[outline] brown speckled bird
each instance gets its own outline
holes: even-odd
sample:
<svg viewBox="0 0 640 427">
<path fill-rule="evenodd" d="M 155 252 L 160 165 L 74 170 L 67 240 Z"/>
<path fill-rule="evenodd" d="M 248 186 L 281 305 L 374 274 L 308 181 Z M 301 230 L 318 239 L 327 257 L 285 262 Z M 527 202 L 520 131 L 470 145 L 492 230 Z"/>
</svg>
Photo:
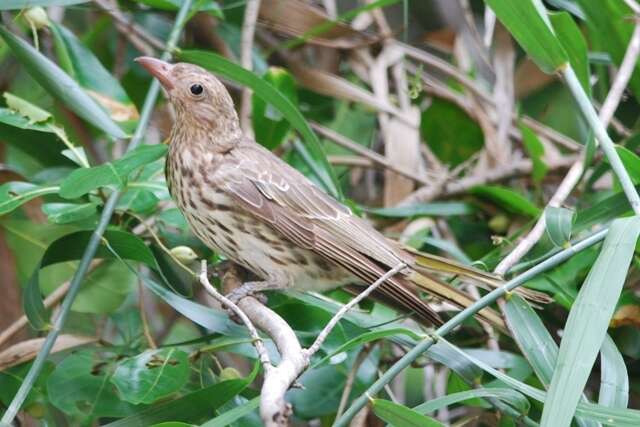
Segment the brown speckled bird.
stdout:
<svg viewBox="0 0 640 427">
<path fill-rule="evenodd" d="M 301 173 L 243 134 L 231 97 L 220 81 L 210 73 L 195 65 L 183 63 L 171 64 L 151 57 L 141 57 L 136 60 L 161 82 L 176 113 L 176 119 L 172 131 L 166 169 L 166 177 L 170 192 L 196 235 L 208 246 L 259 277 L 262 281 L 250 282 L 233 292 L 233 299 L 264 290 L 293 288 L 321 292 L 347 285 L 365 286 L 402 262 L 408 267 L 376 289 L 374 297 L 416 315 L 418 319 L 428 324 L 440 324 L 440 317 L 420 296 L 420 291 L 460 307 L 468 306 L 474 301 L 466 294 L 431 276 L 433 272 L 463 275 L 488 284 L 495 284 L 495 277 L 438 257 L 412 252 L 383 236 L 364 220 L 356 216 L 346 207 L 322 191 Z M 502 328 L 503 322 L 500 315 L 486 308 L 479 314 L 483 319 Z"/>
</svg>

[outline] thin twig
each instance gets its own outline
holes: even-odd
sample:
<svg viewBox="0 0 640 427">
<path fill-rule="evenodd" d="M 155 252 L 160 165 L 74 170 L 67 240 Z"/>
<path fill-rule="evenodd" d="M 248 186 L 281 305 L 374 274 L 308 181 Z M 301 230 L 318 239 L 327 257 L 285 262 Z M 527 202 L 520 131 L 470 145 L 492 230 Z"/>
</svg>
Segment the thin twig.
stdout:
<svg viewBox="0 0 640 427">
<path fill-rule="evenodd" d="M 260 361 L 264 368 L 265 372 L 268 372 L 272 366 L 269 356 L 263 341 L 249 317 L 235 304 L 230 300 L 219 292 L 209 281 L 207 274 L 207 265 L 206 260 L 201 260 L 201 270 L 199 278 L 200 282 L 204 287 L 207 292 L 224 306 L 231 310 L 234 314 L 238 316 L 247 328 L 252 339 L 255 348 L 258 353 Z"/>
<path fill-rule="evenodd" d="M 367 358 L 372 350 L 375 346 L 375 345 L 366 346 L 359 352 L 350 370 L 345 382 L 339 405 L 337 410 L 335 419 L 337 419 L 341 416 L 345 409 L 349 399 L 358 372 L 361 366 Z"/>
<path fill-rule="evenodd" d="M 146 314 L 145 306 L 144 301 L 144 287 L 142 281 L 138 281 L 139 309 L 142 322 L 143 329 L 143 333 L 147 342 L 148 346 L 152 349 L 156 349 L 157 347 L 156 343 L 151 333 Z"/>
<path fill-rule="evenodd" d="M 304 350 L 305 357 L 309 359 L 318 351 L 325 340 L 330 333 L 337 324 L 348 311 L 368 296 L 383 283 L 408 266 L 402 262 L 383 275 L 366 289 L 355 297 L 348 303 L 342 306 L 327 324 L 320 333 L 313 344 L 309 348 Z"/>
<path fill-rule="evenodd" d="M 429 185 L 431 181 L 426 179 L 411 172 L 398 167 L 392 164 L 383 156 L 355 142 L 333 130 L 314 122 L 311 122 L 311 127 L 321 135 L 331 140 L 337 144 L 354 152 L 364 157 L 381 166 L 424 185 Z"/>
<path fill-rule="evenodd" d="M 255 31 L 261 0 L 248 0 L 246 4 L 241 37 L 241 66 L 248 70 L 252 70 L 252 51 Z M 245 86 L 242 89 L 242 93 L 240 113 L 240 120 L 242 128 L 245 133 L 250 131 L 251 127 L 250 117 L 251 109 L 251 90 Z"/>
<path fill-rule="evenodd" d="M 485 173 L 474 175 L 455 181 L 448 182 L 441 186 L 426 186 L 420 188 L 401 201 L 397 206 L 407 206 L 419 203 L 426 203 L 438 197 L 450 196 L 463 193 L 476 186 L 503 180 L 511 177 L 530 174 L 533 167 L 531 159 L 514 160 L 511 164 L 487 170 Z M 578 156 L 567 156 L 554 163 L 548 165 L 550 170 L 556 170 L 570 167 L 576 160 Z"/>
<path fill-rule="evenodd" d="M 142 28 L 128 19 L 118 8 L 117 3 L 109 0 L 93 0 L 98 6 L 112 17 L 118 30 L 137 50 L 146 55 L 153 55 L 155 49 L 162 50 L 165 48 L 165 44 L 160 40 L 148 33 Z"/>
</svg>

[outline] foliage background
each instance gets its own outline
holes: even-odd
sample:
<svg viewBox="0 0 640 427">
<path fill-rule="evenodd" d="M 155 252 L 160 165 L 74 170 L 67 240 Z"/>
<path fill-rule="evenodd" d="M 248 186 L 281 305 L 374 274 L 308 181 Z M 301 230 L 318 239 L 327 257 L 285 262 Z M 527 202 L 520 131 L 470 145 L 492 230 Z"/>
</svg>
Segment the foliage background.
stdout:
<svg viewBox="0 0 640 427">
<path fill-rule="evenodd" d="M 569 425 L 578 404 L 575 425 L 640 425 L 637 408 L 640 309 L 638 303 L 636 241 L 640 226 L 625 195 L 635 192 L 623 181 L 640 182 L 637 127 L 640 73 L 635 70 L 640 33 L 636 28 L 636 1 L 526 0 L 519 2 L 454 0 L 342 1 L 262 0 L 253 41 L 241 42 L 253 25 L 245 22 L 245 1 L 195 1 L 184 22 L 175 21 L 180 0 L 107 1 L 3 0 L 0 35 L 0 223 L 0 404 L 7 409 L 51 330 L 50 316 L 67 316 L 56 344 L 26 398 L 19 420 L 26 425 L 260 425 L 257 409 L 260 375 L 248 335 L 202 292 L 191 272 L 202 257 L 216 264 L 220 259 L 193 236 L 167 193 L 163 173 L 164 142 L 173 116 L 163 97 L 143 108 L 152 80 L 132 59 L 144 53 L 159 56 L 173 28 L 183 27 L 174 56 L 211 68 L 226 80 L 248 130 L 261 142 L 391 236 L 416 247 L 513 278 L 593 232 L 611 227 L 606 242 L 573 253 L 563 262 L 525 282 L 527 287 L 548 293 L 555 302 L 535 309 L 514 294 L 495 306 L 504 311 L 510 331 L 496 331 L 469 318 L 397 375 L 392 366 L 429 332 L 382 305 L 367 302 L 341 322 L 301 380 L 305 389 L 289 391 L 297 425 L 329 425 L 384 372 L 394 372 L 394 380 L 377 394 L 355 425 Z M 304 344 L 309 344 L 349 294 L 338 290 L 323 296 L 295 293 L 271 294 L 268 304 L 290 323 Z M 584 118 L 585 107 L 574 102 L 578 92 L 599 110 L 621 79 L 625 90 L 609 98 L 614 114 L 608 128 L 623 166 L 611 173 L 612 156 L 596 149 L 594 122 Z M 102 217 L 106 229 L 72 306 L 59 305 Z M 546 220 L 531 252 L 509 264 L 500 264 L 541 218 Z M 241 70 L 242 52 L 250 50 L 251 72 Z M 625 53 L 632 60 L 628 80 L 621 78 Z M 568 67 L 577 74 L 577 86 L 566 77 Z M 453 282 L 483 296 L 488 291 Z M 242 98 L 242 86 L 254 89 L 250 97 Z M 445 317 L 453 315 L 451 307 L 439 306 Z M 47 9 L 24 9 L 37 3 Z M 573 186 L 560 185 L 573 176 Z"/>
</svg>

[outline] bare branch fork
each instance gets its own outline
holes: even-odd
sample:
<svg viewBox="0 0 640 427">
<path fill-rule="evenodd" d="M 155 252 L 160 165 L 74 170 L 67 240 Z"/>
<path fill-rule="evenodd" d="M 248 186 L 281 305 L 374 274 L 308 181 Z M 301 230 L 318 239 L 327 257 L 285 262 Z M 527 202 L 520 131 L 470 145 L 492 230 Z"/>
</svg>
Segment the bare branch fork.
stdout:
<svg viewBox="0 0 640 427">
<path fill-rule="evenodd" d="M 292 328 L 276 313 L 251 296 L 244 297 L 235 304 L 223 295 L 208 281 L 206 261 L 203 260 L 199 280 L 209 294 L 239 317 L 249 331 L 260 360 L 265 369 L 263 386 L 261 392 L 260 414 L 265 425 L 269 427 L 286 426 L 292 413 L 291 405 L 284 398 L 285 394 L 295 383 L 297 379 L 307 368 L 313 355 L 317 352 L 330 333 L 349 310 L 359 303 L 384 282 L 408 266 L 403 262 L 388 271 L 349 302 L 338 310 L 319 334 L 313 344 L 307 349 L 303 349 Z M 265 332 L 274 342 L 282 358 L 278 366 L 273 366 L 263 342 L 258 333 L 256 327 Z M 239 285 L 239 280 L 235 275 L 226 274 L 224 280 L 235 280 Z"/>
</svg>

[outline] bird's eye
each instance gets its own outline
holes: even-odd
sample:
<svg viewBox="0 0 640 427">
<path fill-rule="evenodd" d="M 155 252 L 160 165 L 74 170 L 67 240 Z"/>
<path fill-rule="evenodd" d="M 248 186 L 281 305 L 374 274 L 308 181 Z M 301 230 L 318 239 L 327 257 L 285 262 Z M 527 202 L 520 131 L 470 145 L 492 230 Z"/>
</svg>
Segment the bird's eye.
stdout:
<svg viewBox="0 0 640 427">
<path fill-rule="evenodd" d="M 203 86 L 199 84 L 194 84 L 190 86 L 190 91 L 192 94 L 197 96 L 202 94 L 204 90 Z"/>
</svg>

